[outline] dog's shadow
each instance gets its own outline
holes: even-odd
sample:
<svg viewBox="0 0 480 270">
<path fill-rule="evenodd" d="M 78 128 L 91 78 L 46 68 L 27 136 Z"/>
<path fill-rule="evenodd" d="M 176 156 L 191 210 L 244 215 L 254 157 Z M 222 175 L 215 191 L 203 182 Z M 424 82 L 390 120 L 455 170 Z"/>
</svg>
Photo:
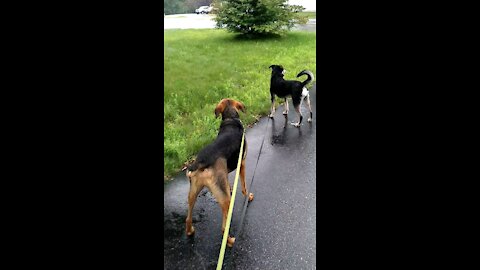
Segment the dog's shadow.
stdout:
<svg viewBox="0 0 480 270">
<path fill-rule="evenodd" d="M 271 144 L 274 145 L 285 145 L 287 141 L 287 134 L 288 116 L 284 114 L 284 118 L 283 127 L 279 133 L 277 134 L 275 126 L 275 118 L 272 118 L 271 131 Z"/>
</svg>

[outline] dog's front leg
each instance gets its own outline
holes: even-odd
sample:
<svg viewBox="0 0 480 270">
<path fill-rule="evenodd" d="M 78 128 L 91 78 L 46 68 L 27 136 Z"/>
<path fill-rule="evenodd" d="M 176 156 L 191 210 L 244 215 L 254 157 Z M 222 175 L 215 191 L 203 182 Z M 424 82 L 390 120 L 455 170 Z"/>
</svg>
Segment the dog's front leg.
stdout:
<svg viewBox="0 0 480 270">
<path fill-rule="evenodd" d="M 222 207 L 222 212 L 223 216 L 222 223 L 222 237 L 223 235 L 225 230 L 227 217 L 228 216 L 228 212 L 230 201 L 230 196 L 229 196 L 221 203 Z M 235 237 L 232 236 L 231 237 L 229 233 L 227 240 L 227 245 L 232 248 L 235 241 Z"/>
<path fill-rule="evenodd" d="M 288 101 L 286 97 L 285 100 L 284 106 L 285 110 L 283 112 L 284 115 L 288 115 L 289 107 Z"/>
<path fill-rule="evenodd" d="M 275 113 L 275 99 L 274 94 L 271 94 L 271 114 L 268 116 L 271 118 L 273 118 Z"/>
<path fill-rule="evenodd" d="M 246 171 L 245 166 L 246 162 L 244 158 L 241 162 L 240 173 L 240 177 L 242 185 L 242 193 L 245 197 L 247 194 L 246 184 L 245 175 Z M 248 198 L 249 202 L 253 200 L 254 196 L 253 193 L 249 193 Z"/>
</svg>

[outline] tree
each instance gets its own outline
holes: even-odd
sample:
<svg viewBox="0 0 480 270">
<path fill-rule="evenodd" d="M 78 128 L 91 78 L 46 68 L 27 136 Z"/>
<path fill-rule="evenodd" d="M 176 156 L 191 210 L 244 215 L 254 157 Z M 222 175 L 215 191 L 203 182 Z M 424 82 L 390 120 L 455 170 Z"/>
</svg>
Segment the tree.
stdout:
<svg viewBox="0 0 480 270">
<path fill-rule="evenodd" d="M 185 0 L 164 0 L 164 13 L 168 15 L 171 14 L 175 14 L 182 13 L 182 7 L 184 3 Z"/>
<path fill-rule="evenodd" d="M 262 36 L 272 34 L 283 34 L 292 28 L 296 24 L 305 24 L 308 20 L 306 16 L 302 16 L 301 13 L 305 8 L 297 5 L 288 5 L 286 0 L 215 0 L 215 7 L 219 9 L 215 19 L 217 28 L 221 28 L 225 27 L 228 31 L 241 34 L 248 37 Z"/>
</svg>

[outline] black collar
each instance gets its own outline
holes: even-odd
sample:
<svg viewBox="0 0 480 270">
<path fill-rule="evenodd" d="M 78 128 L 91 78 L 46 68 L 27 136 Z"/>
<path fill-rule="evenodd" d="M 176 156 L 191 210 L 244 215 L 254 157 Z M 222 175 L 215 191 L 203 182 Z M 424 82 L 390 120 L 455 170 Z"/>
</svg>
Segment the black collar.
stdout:
<svg viewBox="0 0 480 270">
<path fill-rule="evenodd" d="M 225 124 L 228 124 L 228 122 L 233 122 L 238 124 L 243 127 L 243 125 L 242 121 L 238 118 L 230 118 L 226 119 L 222 121 L 222 126 L 225 122 Z"/>
</svg>

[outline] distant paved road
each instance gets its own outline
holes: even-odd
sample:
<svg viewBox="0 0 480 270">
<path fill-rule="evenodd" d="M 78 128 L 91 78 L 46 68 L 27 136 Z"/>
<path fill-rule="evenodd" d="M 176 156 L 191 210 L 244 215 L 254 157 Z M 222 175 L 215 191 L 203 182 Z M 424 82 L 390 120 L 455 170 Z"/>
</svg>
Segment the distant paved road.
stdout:
<svg viewBox="0 0 480 270">
<path fill-rule="evenodd" d="M 202 29 L 215 28 L 215 22 L 212 17 L 215 15 L 202 14 L 198 14 L 193 13 L 189 14 L 185 14 L 167 15 L 164 19 L 164 29 Z M 316 27 L 316 19 L 310 19 L 308 23 L 305 25 L 298 26 L 293 29 L 301 30 L 315 31 Z"/>
<path fill-rule="evenodd" d="M 185 14 L 167 15 L 164 19 L 164 29 L 196 29 L 215 28 L 215 22 L 213 19 L 213 15 L 203 14 L 197 14 L 193 13 L 191 14 Z"/>
</svg>

